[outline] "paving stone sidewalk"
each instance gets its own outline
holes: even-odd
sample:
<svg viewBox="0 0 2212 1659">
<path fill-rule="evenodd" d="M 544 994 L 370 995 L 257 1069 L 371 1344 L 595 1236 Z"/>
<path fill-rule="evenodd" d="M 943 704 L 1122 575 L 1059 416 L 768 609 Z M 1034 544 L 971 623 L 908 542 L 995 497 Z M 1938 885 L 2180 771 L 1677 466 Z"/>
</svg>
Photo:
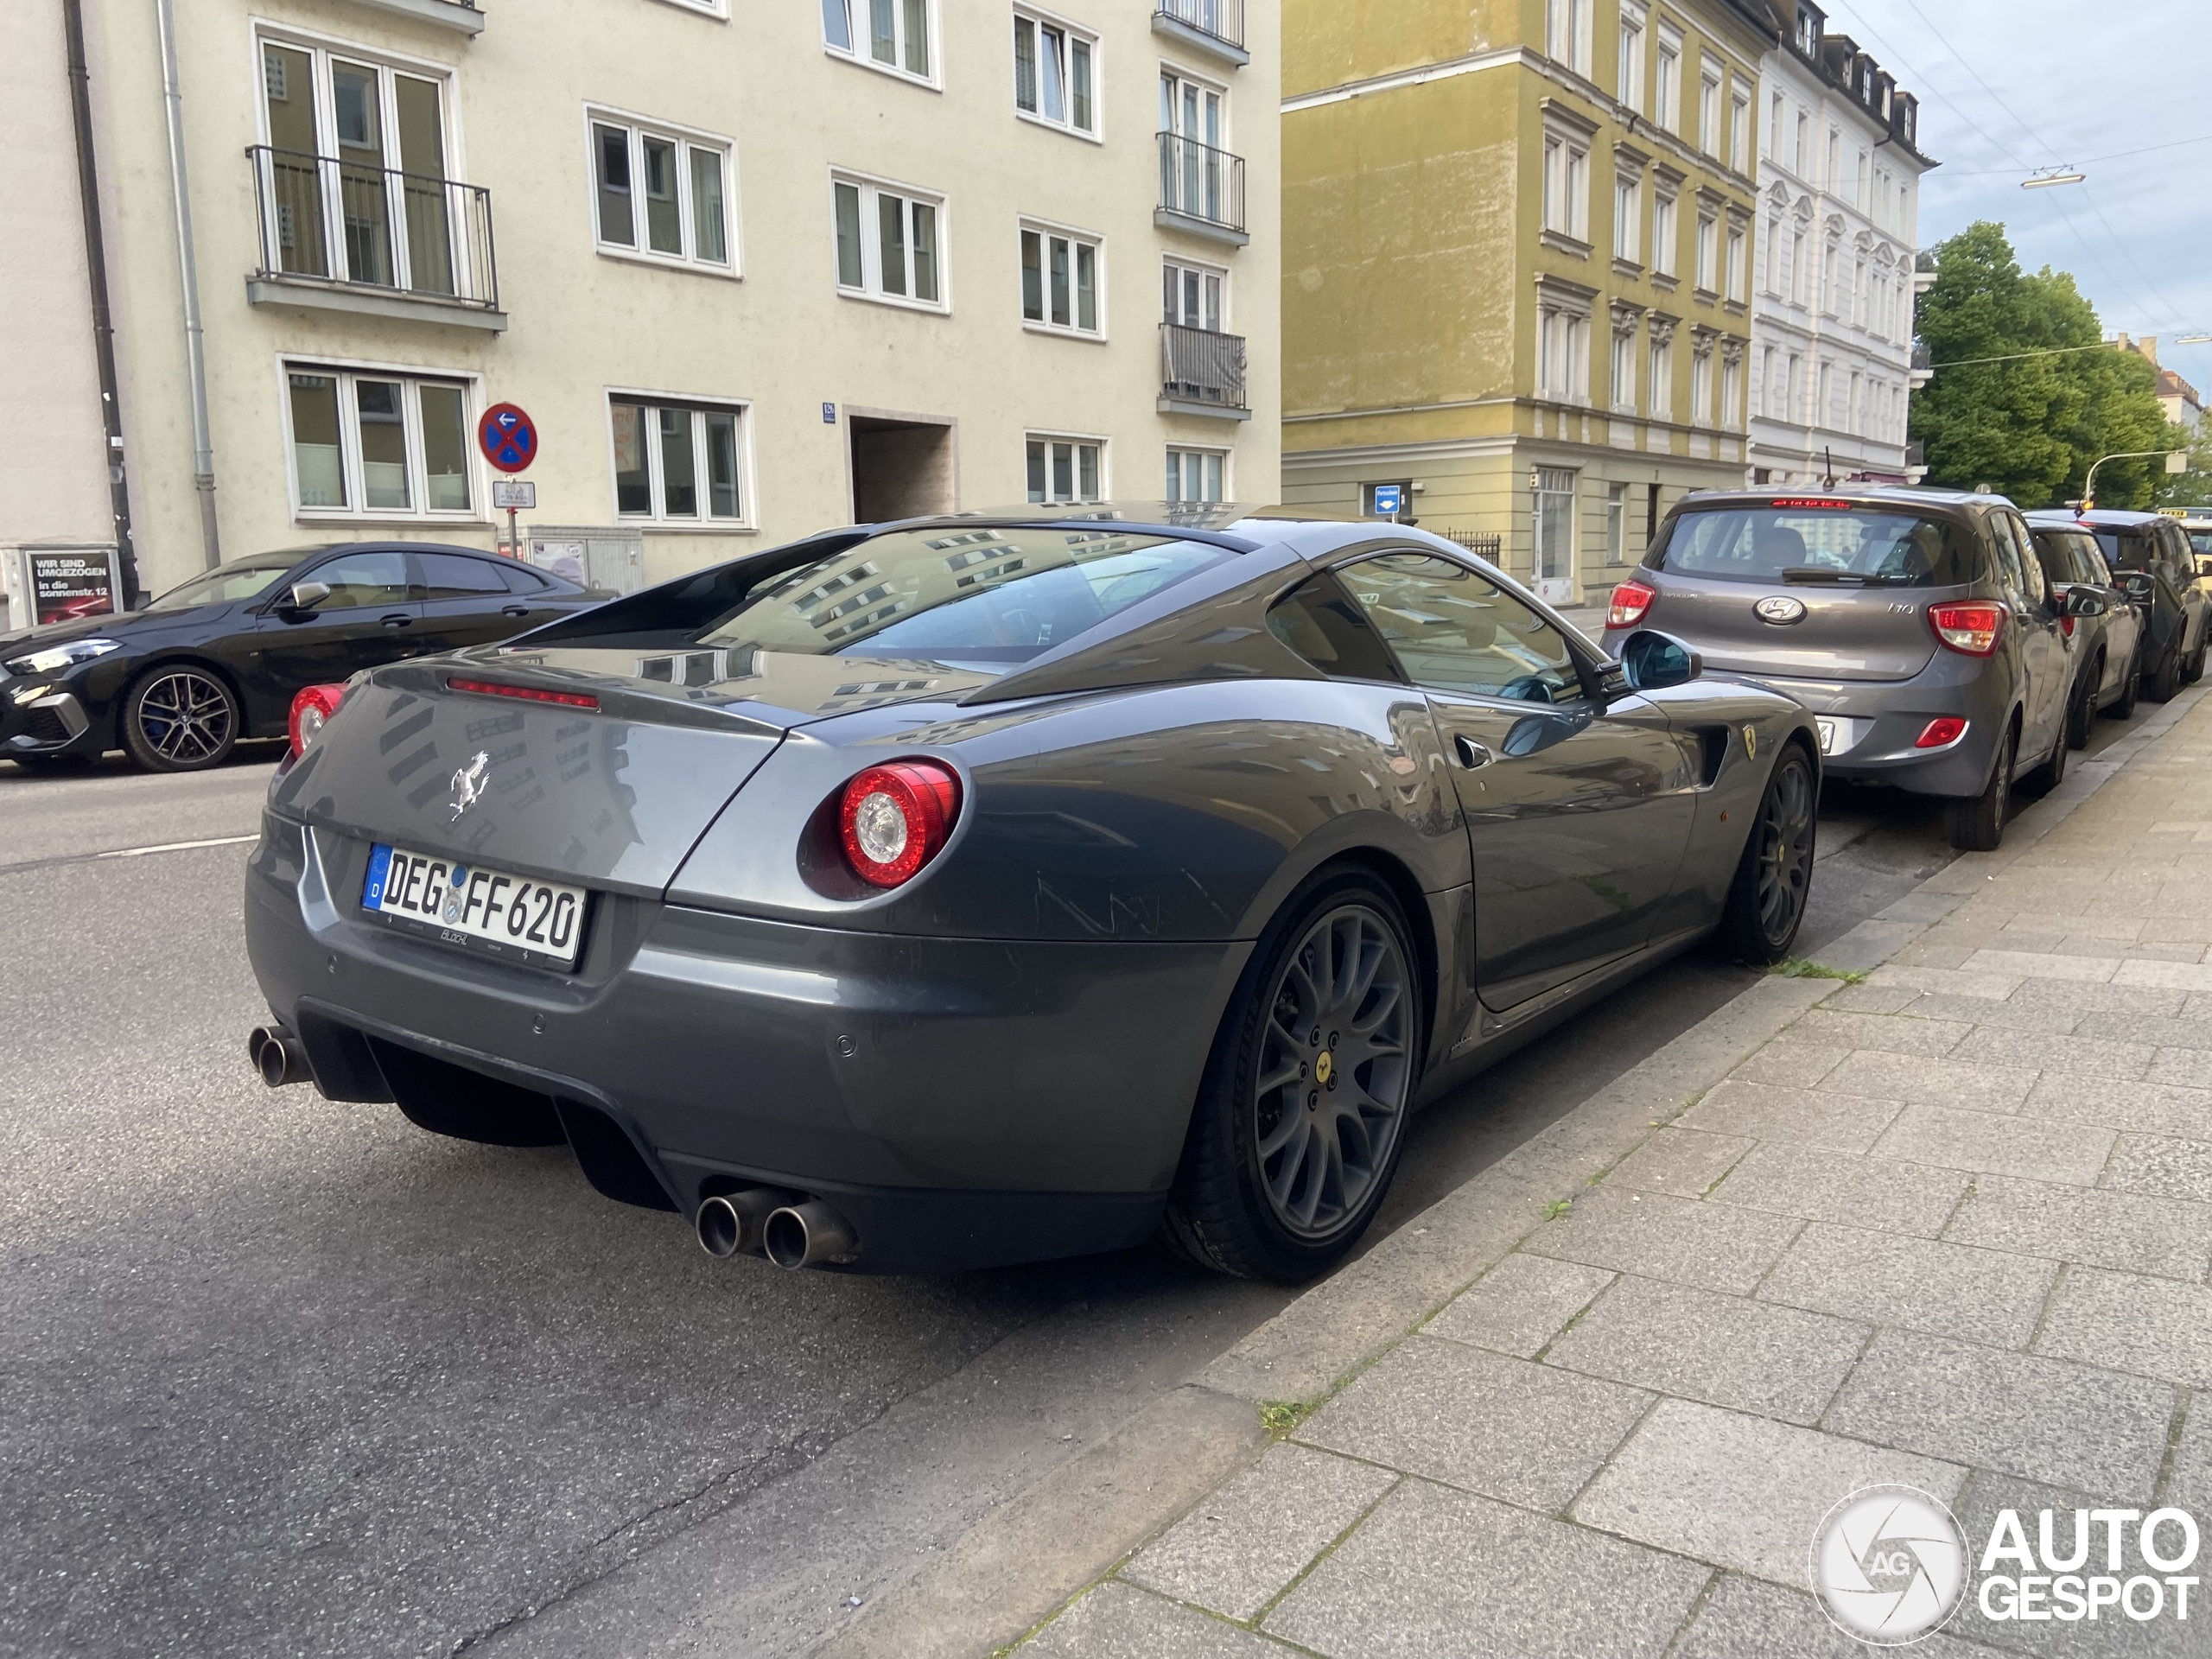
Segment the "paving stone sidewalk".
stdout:
<svg viewBox="0 0 2212 1659">
<path fill-rule="evenodd" d="M 2212 1409 L 2193 1401 L 2212 1368 L 2212 702 L 2194 708 L 2037 841 L 1956 861 L 1909 902 L 1925 931 L 1859 983 L 1838 983 L 1713 1087 L 1652 1122 L 1646 1138 L 1476 1280 L 1020 1645 L 1023 1659 L 1268 1659 L 1294 1651 L 1354 1659 L 1445 1655 L 1726 1656 L 1859 1655 L 1807 1593 L 1808 1550 L 1821 1517 L 1856 1486 L 1903 1482 L 1942 1497 L 1978 1541 L 1998 1510 L 2179 1507 L 2212 1513 Z M 1995 1624 L 1971 1609 L 1916 1654 L 2177 1654 L 2212 1652 L 2212 1609 L 2189 1622 Z"/>
</svg>

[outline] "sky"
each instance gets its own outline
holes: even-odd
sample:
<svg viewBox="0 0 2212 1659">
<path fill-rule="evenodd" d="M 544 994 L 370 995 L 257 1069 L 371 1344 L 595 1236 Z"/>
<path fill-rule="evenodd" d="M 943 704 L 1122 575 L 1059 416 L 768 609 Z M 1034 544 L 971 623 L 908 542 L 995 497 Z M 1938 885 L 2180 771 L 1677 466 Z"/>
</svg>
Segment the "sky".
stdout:
<svg viewBox="0 0 2212 1659">
<path fill-rule="evenodd" d="M 2071 272 L 2110 334 L 2160 335 L 2160 358 L 2212 399 L 2212 346 L 2171 346 L 2175 335 L 2212 332 L 2212 0 L 1822 0 L 1831 34 L 1847 33 L 1920 99 L 1919 147 L 1943 164 L 1923 177 L 1918 242 L 1931 247 L 1979 218 L 2004 223 L 2024 270 L 2050 266 Z M 2064 162 L 2088 174 L 2085 184 L 2022 190 L 2021 178 Z"/>
</svg>

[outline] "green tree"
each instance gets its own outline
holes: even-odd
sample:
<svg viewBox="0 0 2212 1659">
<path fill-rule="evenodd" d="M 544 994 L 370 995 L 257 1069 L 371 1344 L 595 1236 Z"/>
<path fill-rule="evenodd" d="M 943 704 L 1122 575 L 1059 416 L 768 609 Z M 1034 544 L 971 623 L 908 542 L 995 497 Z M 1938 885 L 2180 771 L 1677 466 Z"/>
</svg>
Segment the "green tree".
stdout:
<svg viewBox="0 0 2212 1659">
<path fill-rule="evenodd" d="M 1937 280 L 1916 304 L 1917 331 L 1937 372 L 1910 402 L 1910 435 L 1925 444 L 1929 483 L 1964 489 L 1986 486 L 2031 510 L 2079 499 L 2088 466 L 2107 454 L 2183 447 L 2154 396 L 2156 372 L 2135 353 L 2096 348 L 2103 340 L 2100 320 L 2068 272 L 2022 273 L 2001 226 L 1980 220 L 1937 247 Z M 2106 506 L 2147 506 L 2164 477 L 2162 461 L 2109 461 L 2098 471 L 2098 499 Z"/>
</svg>

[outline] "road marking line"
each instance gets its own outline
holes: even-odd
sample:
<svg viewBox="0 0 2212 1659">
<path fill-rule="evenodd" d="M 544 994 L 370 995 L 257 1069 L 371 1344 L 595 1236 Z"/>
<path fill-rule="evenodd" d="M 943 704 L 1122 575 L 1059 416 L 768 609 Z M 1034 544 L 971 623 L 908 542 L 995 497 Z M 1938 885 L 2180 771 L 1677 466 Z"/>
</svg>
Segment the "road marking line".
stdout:
<svg viewBox="0 0 2212 1659">
<path fill-rule="evenodd" d="M 100 852 L 95 857 L 105 859 L 143 856 L 149 855 L 238 844 L 259 840 L 257 833 L 229 837 L 192 841 Z"/>
</svg>

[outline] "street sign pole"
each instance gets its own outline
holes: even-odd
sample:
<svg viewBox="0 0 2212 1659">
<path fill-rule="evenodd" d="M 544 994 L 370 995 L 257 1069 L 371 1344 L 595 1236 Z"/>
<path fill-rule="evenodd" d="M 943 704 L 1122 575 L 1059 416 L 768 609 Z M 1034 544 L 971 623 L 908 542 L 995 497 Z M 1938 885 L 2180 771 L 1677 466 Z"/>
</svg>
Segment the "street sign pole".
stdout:
<svg viewBox="0 0 2212 1659">
<path fill-rule="evenodd" d="M 509 476 L 524 471 L 537 454 L 538 441 L 535 425 L 526 412 L 513 404 L 502 402 L 487 410 L 479 423 L 479 446 L 490 465 Z M 509 518 L 508 555 L 520 559 L 517 513 L 524 506 L 535 512 L 535 485 L 509 477 L 493 482 L 493 506 L 504 506 Z"/>
</svg>

